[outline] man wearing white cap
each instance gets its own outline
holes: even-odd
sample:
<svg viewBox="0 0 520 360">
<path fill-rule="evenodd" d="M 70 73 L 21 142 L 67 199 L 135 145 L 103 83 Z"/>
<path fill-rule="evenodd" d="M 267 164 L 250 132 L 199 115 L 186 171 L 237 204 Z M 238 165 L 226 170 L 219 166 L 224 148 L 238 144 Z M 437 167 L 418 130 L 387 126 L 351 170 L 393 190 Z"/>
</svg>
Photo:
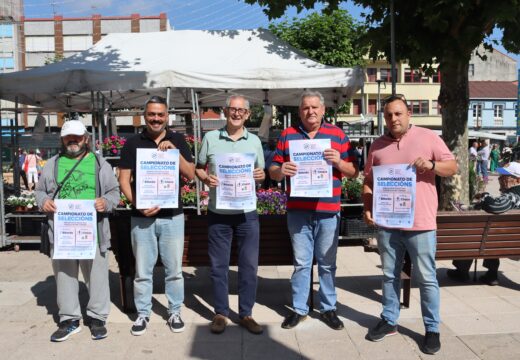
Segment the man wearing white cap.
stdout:
<svg viewBox="0 0 520 360">
<path fill-rule="evenodd" d="M 61 132 L 61 152 L 48 160 L 42 170 L 42 174 L 35 190 L 35 196 L 40 210 L 47 213 L 49 225 L 49 240 L 53 244 L 53 217 L 57 209 L 53 199 L 95 199 L 95 207 L 97 214 L 98 245 L 94 260 L 51 260 L 57 285 L 57 302 L 60 320 L 59 327 L 51 336 L 51 341 L 58 342 L 67 340 L 69 336 L 81 331 L 79 321 L 82 317 L 78 293 L 79 289 L 78 273 L 81 268 L 89 294 L 89 300 L 86 311 L 87 317 L 84 322 L 90 326 L 92 340 L 104 339 L 107 335 L 105 324 L 110 310 L 110 297 L 108 275 L 108 249 L 110 245 L 110 233 L 107 213 L 112 211 L 118 204 L 120 195 L 118 183 L 110 164 L 92 152 L 89 145 L 89 134 L 81 121 L 71 120 L 64 123 Z"/>
<path fill-rule="evenodd" d="M 476 209 L 482 209 L 488 213 L 499 214 L 507 211 L 511 209 L 520 209 L 520 163 L 516 162 L 511 162 L 496 170 L 500 175 L 498 179 L 499 180 L 501 195 L 495 198 L 488 193 L 482 194 L 480 202 L 473 207 Z M 454 260 L 453 265 L 457 268 L 447 270 L 447 276 L 453 280 L 462 281 L 469 281 L 469 270 L 473 260 Z M 480 281 L 491 286 L 498 285 L 498 278 L 499 258 L 495 259 L 484 259 L 483 266 L 489 270 L 483 275 L 479 277 Z"/>
</svg>

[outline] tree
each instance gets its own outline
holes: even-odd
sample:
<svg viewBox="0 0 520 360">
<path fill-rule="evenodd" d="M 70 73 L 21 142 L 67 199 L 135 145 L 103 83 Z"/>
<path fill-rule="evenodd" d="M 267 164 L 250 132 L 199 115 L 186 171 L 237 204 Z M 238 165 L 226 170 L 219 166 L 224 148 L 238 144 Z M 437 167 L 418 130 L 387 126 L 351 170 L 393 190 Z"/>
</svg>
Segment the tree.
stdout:
<svg viewBox="0 0 520 360">
<path fill-rule="evenodd" d="M 441 209 L 451 209 L 450 200 L 469 202 L 467 134 L 467 114 L 469 102 L 468 77 L 469 62 L 472 51 L 482 44 L 489 50 L 494 42 L 490 37 L 494 29 L 499 28 L 503 34 L 501 41 L 505 49 L 513 53 L 520 53 L 520 0 L 489 1 L 479 0 L 461 0 L 457 1 L 439 0 L 418 0 L 411 2 L 404 0 L 394 0 L 395 18 L 396 60 L 408 60 L 411 66 L 417 68 L 421 67 L 428 74 L 432 73 L 432 65 L 438 64 L 442 77 L 439 101 L 441 107 L 443 135 L 445 141 L 457 159 L 460 171 L 453 177 L 443 179 L 440 205 Z M 384 57 L 390 60 L 390 1 L 370 0 L 352 0 L 356 4 L 365 7 L 367 11 L 363 14 L 367 28 L 366 42 L 370 47 L 370 54 L 373 59 Z M 311 8 L 317 3 L 326 3 L 318 0 L 244 0 L 248 3 L 257 3 L 266 7 L 265 11 L 271 18 L 281 16 L 289 6 L 296 6 L 299 11 Z M 328 0 L 326 4 L 325 13 L 337 8 L 342 0 Z"/>
<path fill-rule="evenodd" d="M 294 18 L 290 20 L 286 19 L 282 22 L 269 24 L 269 30 L 278 37 L 299 50 L 308 57 L 322 64 L 339 67 L 346 67 L 363 66 L 366 61 L 364 57 L 368 51 L 368 47 L 363 45 L 361 40 L 366 34 L 364 25 L 358 23 L 344 10 L 334 10 L 327 14 L 313 13 L 304 18 Z M 296 109 L 285 107 L 279 107 L 278 116 L 282 118 L 288 111 L 292 112 L 292 119 L 296 120 L 298 117 Z M 339 113 L 348 111 L 350 103 L 347 103 L 338 109 Z M 329 108 L 326 116 L 334 117 L 336 109 Z"/>
</svg>

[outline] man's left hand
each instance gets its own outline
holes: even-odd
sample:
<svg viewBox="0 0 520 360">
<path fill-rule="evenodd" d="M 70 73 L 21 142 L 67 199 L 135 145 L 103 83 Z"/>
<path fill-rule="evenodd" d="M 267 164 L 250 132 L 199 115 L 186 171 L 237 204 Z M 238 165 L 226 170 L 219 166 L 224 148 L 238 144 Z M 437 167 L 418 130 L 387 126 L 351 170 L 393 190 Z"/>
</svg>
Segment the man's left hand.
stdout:
<svg viewBox="0 0 520 360">
<path fill-rule="evenodd" d="M 340 152 L 336 150 L 331 148 L 332 149 L 328 149 L 324 150 L 324 159 L 328 162 L 330 162 L 333 166 L 338 167 L 341 161 Z"/>
<path fill-rule="evenodd" d="M 95 199 L 95 203 L 94 205 L 97 212 L 104 212 L 106 208 L 106 200 L 102 198 L 97 198 Z"/>
<path fill-rule="evenodd" d="M 172 142 L 168 140 L 160 142 L 158 146 L 158 150 L 165 151 L 168 149 L 176 149 L 176 148 Z"/>
<path fill-rule="evenodd" d="M 263 181 L 265 178 L 265 174 L 264 169 L 260 168 L 255 168 L 253 174 L 254 180 L 257 182 Z"/>
</svg>

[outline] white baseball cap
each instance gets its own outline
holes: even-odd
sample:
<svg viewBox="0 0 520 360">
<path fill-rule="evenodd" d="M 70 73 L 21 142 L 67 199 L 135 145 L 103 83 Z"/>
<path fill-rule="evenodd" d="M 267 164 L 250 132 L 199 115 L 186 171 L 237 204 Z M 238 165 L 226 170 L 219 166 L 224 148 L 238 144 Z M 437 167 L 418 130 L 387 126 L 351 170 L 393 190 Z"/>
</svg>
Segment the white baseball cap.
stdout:
<svg viewBox="0 0 520 360">
<path fill-rule="evenodd" d="M 64 123 L 61 130 L 60 137 L 64 137 L 68 135 L 75 135 L 79 136 L 83 135 L 88 132 L 87 131 L 86 127 L 84 125 L 81 121 L 77 120 L 69 120 Z"/>
<path fill-rule="evenodd" d="M 520 178 L 520 163 L 516 162 L 511 162 L 509 163 L 504 165 L 504 166 L 496 169 L 499 174 L 513 176 L 519 178 Z"/>
</svg>

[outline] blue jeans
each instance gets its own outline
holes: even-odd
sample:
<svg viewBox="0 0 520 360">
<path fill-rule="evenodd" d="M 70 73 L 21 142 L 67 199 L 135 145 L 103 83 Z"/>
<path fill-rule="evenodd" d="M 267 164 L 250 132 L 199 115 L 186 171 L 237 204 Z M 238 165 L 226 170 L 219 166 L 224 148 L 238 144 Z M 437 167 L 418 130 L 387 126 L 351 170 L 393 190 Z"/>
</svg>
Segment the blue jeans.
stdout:
<svg viewBox="0 0 520 360">
<path fill-rule="evenodd" d="M 139 316 L 149 317 L 151 313 L 153 285 L 153 271 L 159 253 L 165 269 L 165 294 L 168 301 L 168 314 L 179 314 L 184 300 L 184 281 L 182 273 L 182 260 L 184 245 L 184 215 L 180 214 L 169 218 L 157 218 L 131 217 L 131 238 L 133 251 L 136 261 L 136 272 L 134 282 L 134 301 Z"/>
<path fill-rule="evenodd" d="M 239 313 L 240 318 L 252 315 L 252 309 L 256 300 L 258 259 L 259 255 L 259 224 L 257 210 L 242 214 L 226 215 L 208 212 L 208 250 L 211 266 L 211 275 L 214 299 L 214 312 L 228 317 L 229 313 L 228 288 L 228 277 L 232 239 L 236 240 L 238 247 L 238 279 Z"/>
<path fill-rule="evenodd" d="M 419 283 L 422 316 L 426 331 L 438 332 L 440 320 L 439 310 L 440 304 L 440 296 L 436 273 L 435 255 L 436 247 L 436 231 L 405 231 L 397 229 L 380 229 L 378 235 L 378 244 L 383 270 L 383 310 L 381 317 L 392 325 L 397 325 L 400 312 L 400 297 L 401 283 L 400 274 L 402 269 L 405 252 L 408 251 L 412 262 L 413 270 Z"/>
<path fill-rule="evenodd" d="M 312 261 L 315 256 L 318 266 L 320 306 L 320 312 L 336 310 L 336 294 L 335 285 L 336 259 L 340 218 L 339 213 L 323 213 L 312 211 L 289 211 L 287 216 L 289 233 L 290 233 L 294 256 L 294 271 L 291 279 L 294 311 L 301 315 L 307 314 L 309 310 L 307 302 L 310 288 Z"/>
</svg>

